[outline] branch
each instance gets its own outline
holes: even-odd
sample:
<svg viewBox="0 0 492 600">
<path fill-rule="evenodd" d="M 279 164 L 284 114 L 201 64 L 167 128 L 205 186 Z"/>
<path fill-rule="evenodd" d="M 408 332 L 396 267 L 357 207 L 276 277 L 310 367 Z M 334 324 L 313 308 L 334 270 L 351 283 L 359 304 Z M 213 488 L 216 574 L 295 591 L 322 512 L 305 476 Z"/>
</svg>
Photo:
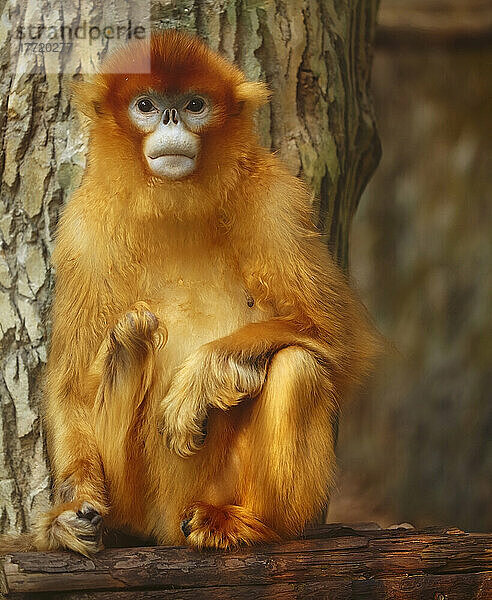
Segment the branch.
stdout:
<svg viewBox="0 0 492 600">
<path fill-rule="evenodd" d="M 264 546 L 230 552 L 199 552 L 179 547 L 153 547 L 108 549 L 91 559 L 66 552 L 29 553 L 6 556 L 3 562 L 3 592 L 8 598 L 93 599 L 175 598 L 179 600 L 273 598 L 329 598 L 333 600 L 346 600 L 354 598 L 398 599 L 451 598 L 455 600 L 485 600 L 492 597 L 492 534 L 470 534 L 455 530 L 369 530 L 338 525 L 329 525 L 307 532 L 304 538 L 279 545 Z"/>
</svg>

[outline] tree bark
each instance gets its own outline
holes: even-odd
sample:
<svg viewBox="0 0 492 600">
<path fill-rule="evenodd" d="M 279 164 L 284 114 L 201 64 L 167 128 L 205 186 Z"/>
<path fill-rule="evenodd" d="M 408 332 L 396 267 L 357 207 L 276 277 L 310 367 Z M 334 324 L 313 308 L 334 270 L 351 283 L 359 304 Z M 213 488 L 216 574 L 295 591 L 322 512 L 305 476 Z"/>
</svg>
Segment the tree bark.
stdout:
<svg viewBox="0 0 492 600">
<path fill-rule="evenodd" d="M 273 93 L 272 102 L 258 114 L 258 131 L 263 144 L 277 152 L 294 174 L 302 176 L 313 189 L 313 204 L 317 222 L 328 245 L 342 266 L 346 267 L 349 226 L 361 194 L 379 159 L 379 144 L 374 124 L 369 84 L 377 0 L 344 1 L 340 0 L 183 0 L 152 3 L 152 24 L 156 29 L 178 27 L 197 33 L 208 41 L 210 45 L 238 63 L 250 79 L 267 81 Z M 37 73 L 29 67 L 23 75 L 15 71 L 11 30 L 4 25 L 0 30 L 0 64 L 3 75 L 0 85 L 1 142 L 2 146 L 0 226 L 2 249 L 0 256 L 0 349 L 2 416 L 0 423 L 0 523 L 3 530 L 24 530 L 30 527 L 34 515 L 48 506 L 50 485 L 39 409 L 42 392 L 42 373 L 46 358 L 53 273 L 49 269 L 55 227 L 61 209 L 78 185 L 85 166 L 86 139 L 71 108 L 69 86 L 77 67 L 73 63 L 64 75 Z M 79 9 L 94 20 L 98 3 L 87 1 L 80 6 L 64 2 L 65 17 L 74 22 L 80 19 Z M 39 15 L 44 2 L 7 2 L 3 9 L 4 24 L 9 14 L 30 9 Z M 68 55 L 68 64 L 76 58 Z"/>
</svg>

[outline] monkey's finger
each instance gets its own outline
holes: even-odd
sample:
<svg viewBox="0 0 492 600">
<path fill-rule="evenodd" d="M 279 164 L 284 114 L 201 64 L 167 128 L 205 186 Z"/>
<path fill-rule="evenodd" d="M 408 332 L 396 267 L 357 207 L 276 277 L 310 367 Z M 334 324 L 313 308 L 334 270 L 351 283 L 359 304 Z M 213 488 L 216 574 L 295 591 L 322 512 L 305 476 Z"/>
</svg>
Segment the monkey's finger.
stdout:
<svg viewBox="0 0 492 600">
<path fill-rule="evenodd" d="M 181 434 L 176 434 L 172 435 L 168 430 L 164 434 L 164 441 L 168 449 L 182 458 L 188 458 L 194 454 L 200 449 L 201 445 L 196 443 L 193 439 L 193 437 L 184 436 Z"/>
</svg>

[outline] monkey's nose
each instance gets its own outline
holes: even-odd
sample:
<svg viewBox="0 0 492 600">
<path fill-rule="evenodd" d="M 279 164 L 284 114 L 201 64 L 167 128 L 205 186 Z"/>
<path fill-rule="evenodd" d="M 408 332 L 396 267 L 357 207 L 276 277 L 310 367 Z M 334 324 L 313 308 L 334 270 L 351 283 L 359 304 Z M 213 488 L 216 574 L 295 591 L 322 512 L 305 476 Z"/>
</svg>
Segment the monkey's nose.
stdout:
<svg viewBox="0 0 492 600">
<path fill-rule="evenodd" d="M 179 115 L 178 111 L 174 108 L 170 109 L 166 109 L 163 114 L 163 124 L 166 125 L 171 121 L 175 124 L 177 125 L 179 122 Z"/>
</svg>

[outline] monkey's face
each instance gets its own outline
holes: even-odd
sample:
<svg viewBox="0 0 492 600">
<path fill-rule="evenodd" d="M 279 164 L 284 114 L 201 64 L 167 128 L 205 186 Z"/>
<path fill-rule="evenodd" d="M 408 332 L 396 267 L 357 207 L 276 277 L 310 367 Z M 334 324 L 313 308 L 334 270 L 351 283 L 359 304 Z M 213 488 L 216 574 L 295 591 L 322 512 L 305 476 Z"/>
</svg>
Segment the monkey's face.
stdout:
<svg viewBox="0 0 492 600">
<path fill-rule="evenodd" d="M 216 186 L 233 186 L 239 163 L 243 164 L 249 147 L 256 144 L 252 116 L 254 109 L 267 101 L 268 93 L 265 84 L 248 82 L 241 71 L 195 38 L 179 32 L 170 31 L 152 35 L 150 46 L 135 41 L 106 59 L 100 73 L 86 81 L 75 85 L 78 106 L 89 119 L 91 126 L 91 167 L 99 171 L 102 179 L 134 188 L 141 181 L 147 189 L 173 191 L 180 195 L 184 189 L 198 191 Z M 200 194 L 187 194 L 182 205 L 190 206 Z M 222 195 L 215 193 L 208 197 L 219 201 Z M 194 206 L 202 208 L 202 203 L 197 200 Z"/>
<path fill-rule="evenodd" d="M 194 172 L 198 164 L 201 146 L 201 138 L 199 133 L 209 122 L 213 113 L 212 102 L 209 98 L 193 92 L 170 94 L 162 94 L 149 90 L 133 98 L 128 108 L 130 118 L 133 124 L 143 135 L 143 153 L 148 167 L 153 175 L 176 180 L 187 177 Z"/>
</svg>

